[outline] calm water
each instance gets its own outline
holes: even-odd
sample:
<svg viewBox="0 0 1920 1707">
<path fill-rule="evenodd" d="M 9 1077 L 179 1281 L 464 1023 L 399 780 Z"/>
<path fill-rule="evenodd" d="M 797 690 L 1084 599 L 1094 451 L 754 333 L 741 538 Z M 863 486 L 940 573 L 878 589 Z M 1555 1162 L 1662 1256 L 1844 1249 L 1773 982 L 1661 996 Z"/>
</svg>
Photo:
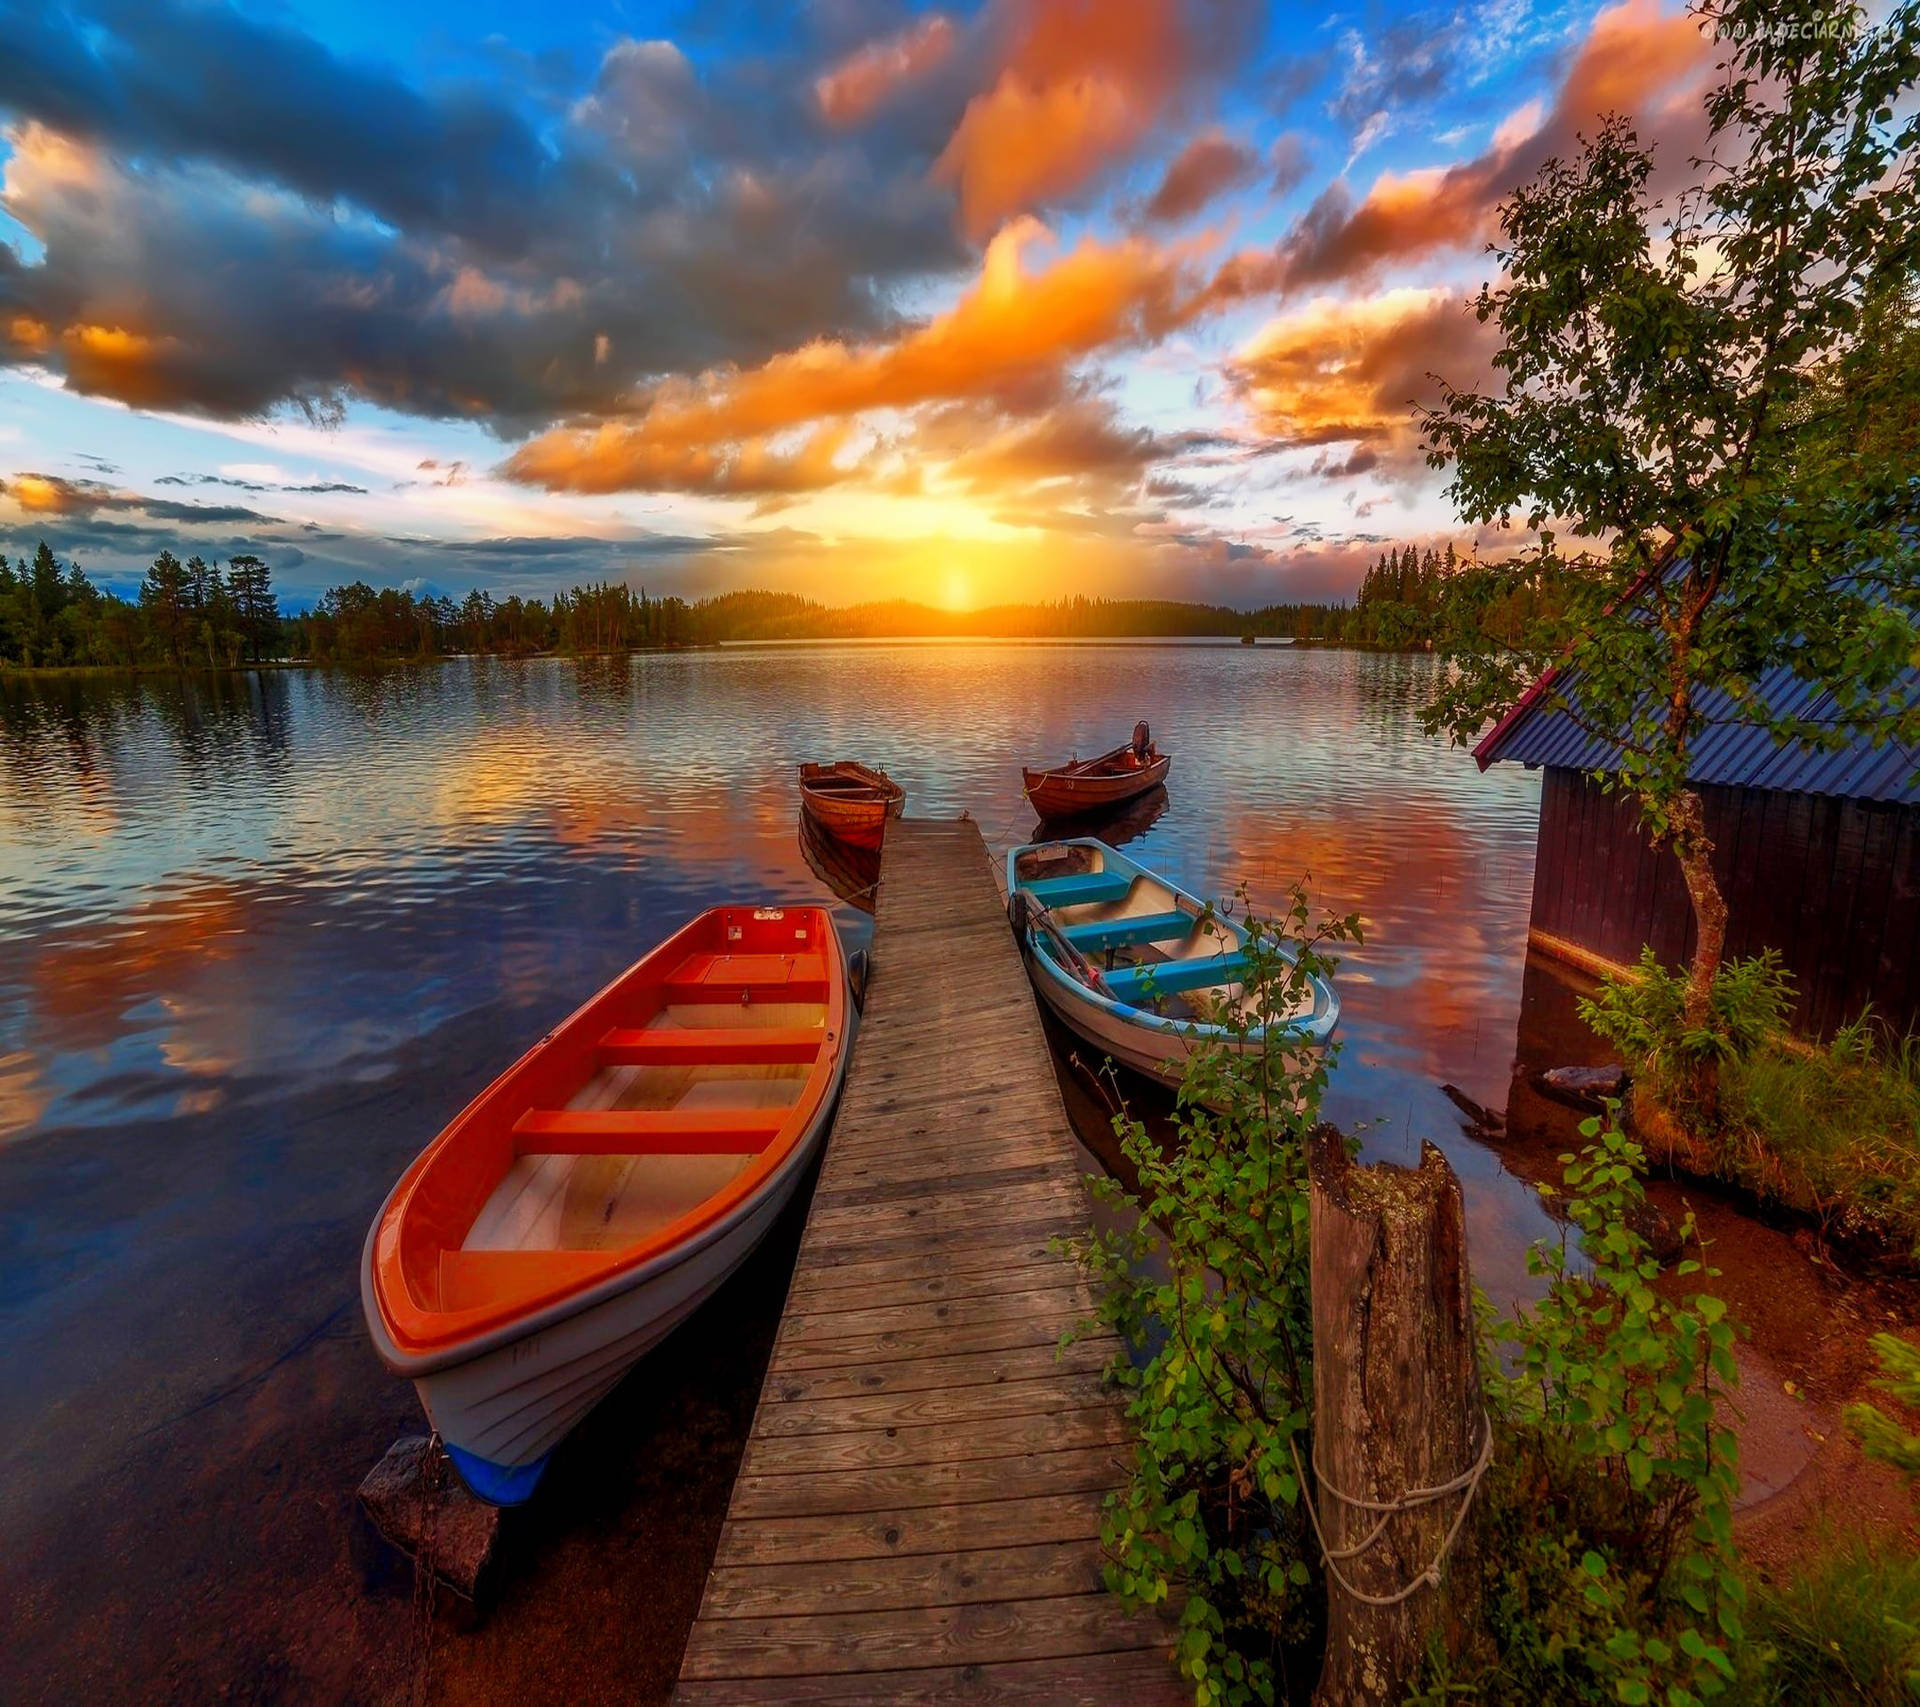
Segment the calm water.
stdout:
<svg viewBox="0 0 1920 1707">
<path fill-rule="evenodd" d="M 355 1264 L 364 1229 L 398 1168 L 508 1057 L 694 911 L 722 900 L 823 898 L 796 837 L 795 764 L 850 754 L 887 765 L 919 814 L 972 813 L 997 852 L 1029 835 L 1019 761 L 1102 749 L 1146 715 L 1175 759 L 1167 805 L 1128 850 L 1198 891 L 1276 901 L 1303 874 L 1326 906 L 1362 914 L 1368 939 L 1341 971 L 1346 1047 L 1328 1112 L 1365 1132 L 1370 1153 L 1412 1160 L 1421 1136 L 1443 1143 L 1466 1183 L 1475 1272 L 1498 1295 L 1519 1289 L 1523 1244 L 1546 1229 L 1532 1194 L 1467 1137 L 1439 1085 L 1503 1107 L 1515 1048 L 1537 802 L 1536 779 L 1507 767 L 1488 775 L 1417 731 L 1431 660 L 1274 647 L 906 644 L 754 649 L 609 661 L 465 661 L 373 675 L 290 672 L 192 682 L 90 678 L 0 685 L 0 1353 L 0 1528 L 44 1563 L 64 1521 L 174 1481 L 204 1497 L 211 1454 L 268 1452 L 325 1488 L 377 1458 L 412 1401 L 379 1373 L 358 1329 Z M 69 1571 L 31 1584 L 29 1619 L 85 1586 Z M 865 941 L 871 921 L 841 906 L 848 943 Z M 117 1543 L 135 1558 L 157 1538 L 131 1530 Z"/>
</svg>

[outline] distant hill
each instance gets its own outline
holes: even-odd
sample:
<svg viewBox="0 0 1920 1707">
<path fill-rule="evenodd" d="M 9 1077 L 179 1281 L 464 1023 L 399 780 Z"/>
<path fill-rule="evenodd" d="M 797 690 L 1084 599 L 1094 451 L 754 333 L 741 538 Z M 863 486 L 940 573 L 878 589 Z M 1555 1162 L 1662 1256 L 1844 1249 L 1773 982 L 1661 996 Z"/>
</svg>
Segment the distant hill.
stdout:
<svg viewBox="0 0 1920 1707">
<path fill-rule="evenodd" d="M 1079 597 L 1050 602 L 954 611 L 905 600 L 892 600 L 841 607 L 828 606 L 795 595 L 749 590 L 703 599 L 687 609 L 692 638 L 702 642 L 925 637 L 1048 638 L 1240 636 L 1247 634 L 1308 638 L 1326 632 L 1325 619 L 1340 607 L 1278 605 L 1247 613 L 1224 606 L 1164 600 L 1114 600 Z"/>
</svg>

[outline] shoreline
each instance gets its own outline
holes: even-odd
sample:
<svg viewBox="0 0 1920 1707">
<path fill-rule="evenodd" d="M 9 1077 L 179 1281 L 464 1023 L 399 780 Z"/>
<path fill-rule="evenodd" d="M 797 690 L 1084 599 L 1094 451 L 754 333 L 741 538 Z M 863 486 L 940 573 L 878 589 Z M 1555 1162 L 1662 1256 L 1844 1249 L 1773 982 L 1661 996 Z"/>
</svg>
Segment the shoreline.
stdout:
<svg viewBox="0 0 1920 1707">
<path fill-rule="evenodd" d="M 1432 656 L 1427 647 L 1394 647 L 1364 642 L 1260 635 L 1253 645 L 1227 634 L 1127 635 L 1043 635 L 902 634 L 783 637 L 746 637 L 594 651 L 451 652 L 428 655 L 392 655 L 355 659 L 276 658 L 230 665 L 205 664 L 178 668 L 162 663 L 26 666 L 0 662 L 0 681 L 132 677 L 176 680 L 276 672 L 394 670 L 476 659 L 502 662 L 583 661 L 760 649 L 804 649 L 817 647 L 962 646 L 1023 647 L 1056 645 L 1096 648 L 1198 648 L 1239 651 L 1260 650 L 1337 651 L 1408 657 Z"/>
</svg>

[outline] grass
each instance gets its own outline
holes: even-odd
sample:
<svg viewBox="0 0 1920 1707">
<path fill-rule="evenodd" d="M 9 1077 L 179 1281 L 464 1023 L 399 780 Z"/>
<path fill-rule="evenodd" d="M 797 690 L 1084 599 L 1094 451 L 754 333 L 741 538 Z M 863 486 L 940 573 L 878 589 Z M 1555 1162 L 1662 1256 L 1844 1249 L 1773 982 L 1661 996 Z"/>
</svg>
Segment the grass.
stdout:
<svg viewBox="0 0 1920 1707">
<path fill-rule="evenodd" d="M 1748 1640 L 1740 1649 L 1738 1682 L 1724 1699 L 1731 1707 L 1905 1707 L 1920 1700 L 1920 1556 L 1854 1539 L 1832 1543 L 1781 1586 L 1754 1583 L 1747 1615 Z"/>
<path fill-rule="evenodd" d="M 1742 1185 L 1820 1218 L 1833 1232 L 1871 1240 L 1920 1260 L 1920 1041 L 1911 1036 L 1891 1047 L 1876 1046 L 1872 1029 L 1865 1022 L 1842 1030 L 1827 1046 L 1813 1049 L 1769 1044 L 1722 1067 L 1721 1091 L 1724 1126 L 1719 1143 L 1722 1170 Z"/>
<path fill-rule="evenodd" d="M 1690 1023 L 1685 1014 L 1685 978 L 1646 949 L 1632 973 L 1605 979 L 1579 1011 L 1596 1033 L 1614 1046 L 1634 1072 L 1633 1119 L 1650 1152 L 1816 1218 L 1828 1235 L 1864 1256 L 1890 1257 L 1920 1267 L 1920 1036 L 1888 1042 L 1884 1030 L 1867 1013 L 1820 1046 L 1792 1038 L 1785 1029 L 1793 1006 L 1792 983 L 1773 951 L 1721 965 L 1706 1022 Z"/>
</svg>

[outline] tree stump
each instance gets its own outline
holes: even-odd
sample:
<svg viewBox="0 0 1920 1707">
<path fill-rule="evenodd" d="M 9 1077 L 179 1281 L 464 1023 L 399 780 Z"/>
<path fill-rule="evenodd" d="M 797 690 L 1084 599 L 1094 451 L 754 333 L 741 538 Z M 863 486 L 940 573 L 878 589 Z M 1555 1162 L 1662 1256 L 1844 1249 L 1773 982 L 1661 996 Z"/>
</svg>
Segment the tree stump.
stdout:
<svg viewBox="0 0 1920 1707">
<path fill-rule="evenodd" d="M 459 1481 L 441 1448 L 423 1435 L 398 1439 L 364 1480 L 358 1493 L 364 1510 L 381 1537 L 414 1560 L 416 1566 L 476 1608 L 485 1606 L 496 1556 L 503 1513 L 475 1497 Z"/>
<path fill-rule="evenodd" d="M 1470 1563 L 1471 1509 L 1448 1547 L 1448 1537 L 1477 1482 L 1392 1512 L 1370 1509 L 1452 1483 L 1473 1471 L 1486 1444 L 1461 1190 L 1449 1163 L 1435 1146 L 1423 1143 L 1420 1167 L 1353 1166 L 1342 1133 L 1323 1125 L 1310 1137 L 1315 1499 L 1330 1562 L 1327 1654 L 1315 1698 L 1318 1707 L 1367 1707 L 1400 1702 L 1418 1677 L 1431 1635 L 1439 1632 L 1449 1652 L 1457 1652 L 1477 1614 L 1477 1574 Z M 1390 1605 L 1375 1605 L 1355 1596 L 1392 1597 L 1414 1584 L 1414 1591 Z M 1440 1562 L 1440 1586 L 1420 1580 Z"/>
</svg>

